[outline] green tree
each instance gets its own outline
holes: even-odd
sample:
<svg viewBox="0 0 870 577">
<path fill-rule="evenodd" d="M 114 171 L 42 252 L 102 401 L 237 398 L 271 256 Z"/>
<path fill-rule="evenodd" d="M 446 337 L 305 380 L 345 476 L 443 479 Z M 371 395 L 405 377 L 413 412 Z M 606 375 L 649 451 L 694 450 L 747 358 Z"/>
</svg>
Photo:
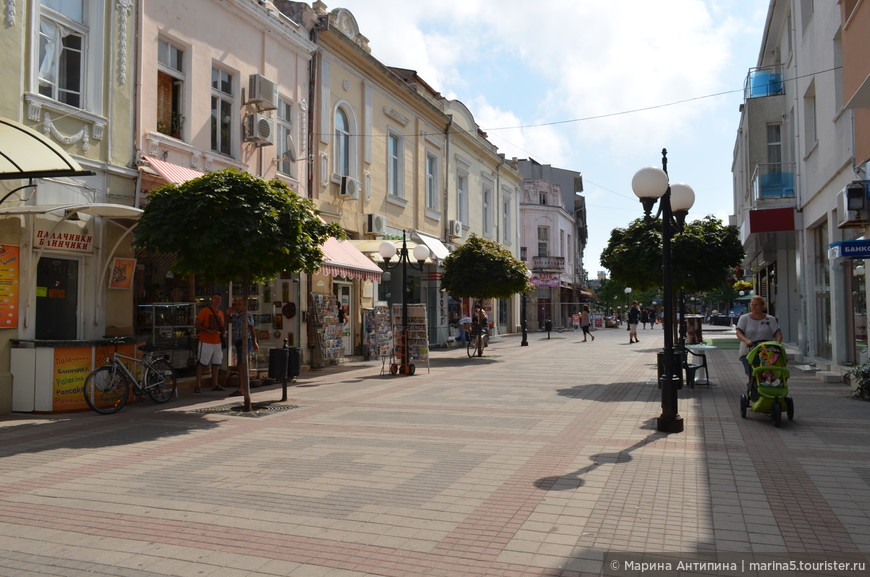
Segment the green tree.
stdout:
<svg viewBox="0 0 870 577">
<path fill-rule="evenodd" d="M 674 235 L 672 245 L 672 278 L 675 289 L 691 292 L 703 292 L 718 289 L 745 256 L 736 227 L 722 225 L 721 221 L 711 216 L 687 223 L 682 231 Z M 614 229 L 600 259 L 601 264 L 610 270 L 612 280 L 640 290 L 659 287 L 662 283 L 662 252 L 661 221 L 637 219 L 625 229 Z"/>
<path fill-rule="evenodd" d="M 181 275 L 193 274 L 213 282 L 241 281 L 247 310 L 249 285 L 275 279 L 282 272 L 315 272 L 323 263 L 323 254 L 320 246 L 328 237 L 346 238 L 339 225 L 324 223 L 312 202 L 299 196 L 278 180 L 267 181 L 244 172 L 228 170 L 209 173 L 180 185 L 167 185 L 150 193 L 144 211 L 134 232 L 134 245 L 148 253 L 177 255 L 172 270 Z M 245 411 L 251 411 L 250 388 L 246 355 L 241 355 L 239 370 L 243 386 Z M 243 330 L 242 350 L 247 351 L 248 330 Z"/>
<path fill-rule="evenodd" d="M 528 269 L 523 262 L 515 258 L 506 248 L 495 242 L 472 234 L 464 244 L 444 259 L 441 287 L 453 296 L 480 300 L 498 298 L 507 298 L 515 294 L 529 291 L 533 289 L 529 279 Z"/>
</svg>

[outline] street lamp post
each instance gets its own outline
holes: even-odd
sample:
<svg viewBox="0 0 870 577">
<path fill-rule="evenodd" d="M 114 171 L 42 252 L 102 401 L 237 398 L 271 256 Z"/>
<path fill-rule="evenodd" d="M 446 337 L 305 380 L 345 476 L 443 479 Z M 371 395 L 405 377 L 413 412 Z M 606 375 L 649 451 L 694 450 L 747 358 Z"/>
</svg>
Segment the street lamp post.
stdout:
<svg viewBox="0 0 870 577">
<path fill-rule="evenodd" d="M 402 233 L 402 246 L 399 252 L 399 260 L 391 266 L 389 261 L 398 253 L 395 244 L 390 241 L 384 241 L 379 247 L 379 253 L 385 262 L 385 268 L 392 269 L 401 265 L 402 269 L 402 333 L 401 337 L 402 343 L 400 364 L 397 371 L 399 374 L 410 375 L 414 374 L 415 368 L 410 361 L 410 353 L 408 343 L 408 305 L 407 282 L 407 270 L 408 266 L 422 271 L 424 262 L 429 256 L 429 249 L 421 243 L 413 248 L 413 257 L 417 262 L 417 267 L 412 263 L 408 253 L 405 229 Z"/>
<path fill-rule="evenodd" d="M 674 360 L 674 297 L 672 283 L 671 242 L 674 230 L 681 231 L 688 211 L 694 203 L 694 192 L 687 184 L 670 184 L 667 169 L 667 149 L 662 149 L 662 170 L 655 167 L 646 167 L 639 170 L 632 179 L 632 189 L 643 205 L 646 221 L 651 219 L 650 212 L 660 198 L 659 210 L 662 220 L 662 256 L 664 315 L 663 321 L 664 337 L 662 368 L 659 385 L 662 391 L 662 412 L 657 421 L 657 431 L 675 433 L 684 431 L 683 419 L 678 413 L 677 393 L 679 380 Z"/>
<path fill-rule="evenodd" d="M 527 323 L 527 293 L 524 291 L 521 295 L 520 309 L 521 321 L 521 331 L 522 337 L 521 342 L 521 346 L 528 346 Z M 528 278 L 531 278 L 531 272 L 526 269 L 526 274 Z"/>
</svg>

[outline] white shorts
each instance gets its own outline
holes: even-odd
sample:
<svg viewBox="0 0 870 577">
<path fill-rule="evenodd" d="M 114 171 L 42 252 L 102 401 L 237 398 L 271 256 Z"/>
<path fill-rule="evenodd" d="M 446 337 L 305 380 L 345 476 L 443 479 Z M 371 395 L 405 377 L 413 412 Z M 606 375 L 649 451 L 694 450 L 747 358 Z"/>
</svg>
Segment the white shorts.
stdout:
<svg viewBox="0 0 870 577">
<path fill-rule="evenodd" d="M 217 365 L 221 365 L 223 361 L 223 351 L 220 343 L 215 344 L 199 342 L 198 345 L 198 361 L 202 366 Z"/>
</svg>

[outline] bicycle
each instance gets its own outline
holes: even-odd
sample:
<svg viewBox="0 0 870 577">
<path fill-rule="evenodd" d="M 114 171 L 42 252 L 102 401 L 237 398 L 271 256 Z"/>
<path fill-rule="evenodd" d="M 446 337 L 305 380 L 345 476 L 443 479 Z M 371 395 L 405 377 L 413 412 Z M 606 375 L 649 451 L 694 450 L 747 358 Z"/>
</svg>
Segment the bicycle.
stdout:
<svg viewBox="0 0 870 577">
<path fill-rule="evenodd" d="M 177 382 L 174 368 L 166 356 L 153 356 L 153 347 L 139 347 L 143 352 L 142 359 L 118 353 L 118 345 L 128 342 L 122 338 L 114 338 L 110 340 L 115 350 L 109 357 L 106 364 L 94 370 L 86 377 L 83 389 L 84 398 L 89 407 L 99 414 L 110 414 L 118 412 L 127 403 L 132 387 L 136 395 L 147 395 L 156 403 L 166 403 L 176 394 Z M 123 361 L 129 361 L 140 366 L 141 379 L 137 379 L 131 370 Z"/>
<path fill-rule="evenodd" d="M 486 328 L 483 328 L 477 325 L 469 325 L 470 329 L 467 335 L 467 354 L 469 358 L 476 356 L 482 357 L 484 348 L 488 345 L 488 332 Z"/>
</svg>

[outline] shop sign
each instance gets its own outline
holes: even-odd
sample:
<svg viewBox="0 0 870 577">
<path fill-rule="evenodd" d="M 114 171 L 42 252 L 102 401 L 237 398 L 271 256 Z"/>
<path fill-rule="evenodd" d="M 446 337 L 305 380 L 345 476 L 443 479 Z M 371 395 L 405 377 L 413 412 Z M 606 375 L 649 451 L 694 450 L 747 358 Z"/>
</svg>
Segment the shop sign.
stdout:
<svg viewBox="0 0 870 577">
<path fill-rule="evenodd" d="M 19 254 L 19 247 L 14 245 L 0 245 L 0 328 L 17 328 L 18 322 L 20 259 Z"/>
<path fill-rule="evenodd" d="M 870 259 L 870 240 L 865 239 L 863 240 L 843 241 L 832 244 L 829 249 L 829 258 L 832 260 L 836 258 L 863 259 Z"/>
<path fill-rule="evenodd" d="M 552 277 L 542 277 L 532 276 L 530 279 L 531 284 L 536 287 L 548 287 L 552 288 L 561 286 L 561 281 L 558 276 Z"/>
<path fill-rule="evenodd" d="M 64 251 L 68 252 L 87 253 L 93 253 L 93 235 L 87 233 L 86 229 L 75 227 L 60 229 L 37 227 L 34 232 L 34 248 Z"/>
</svg>

